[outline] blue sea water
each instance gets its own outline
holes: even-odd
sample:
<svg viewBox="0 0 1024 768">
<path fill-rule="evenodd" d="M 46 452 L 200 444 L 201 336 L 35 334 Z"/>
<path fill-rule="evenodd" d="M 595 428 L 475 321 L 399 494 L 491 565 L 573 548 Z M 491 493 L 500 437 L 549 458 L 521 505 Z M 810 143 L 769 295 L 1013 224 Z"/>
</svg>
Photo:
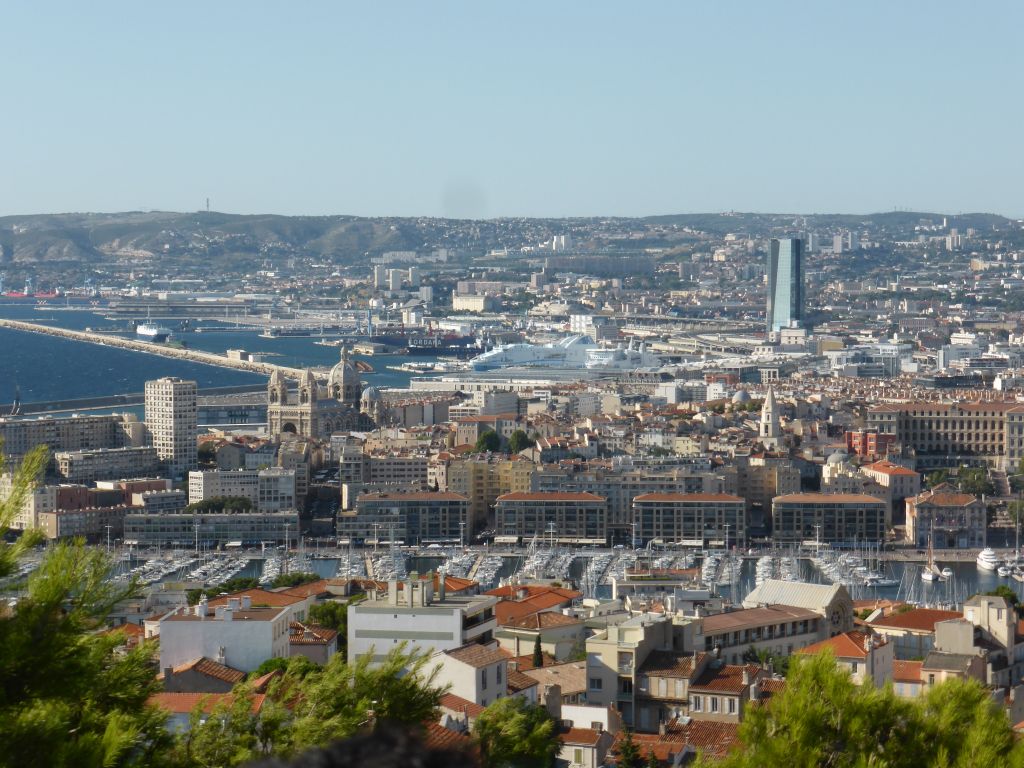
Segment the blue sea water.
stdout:
<svg viewBox="0 0 1024 768">
<path fill-rule="evenodd" d="M 23 403 L 143 392 L 144 382 L 164 375 L 196 380 L 200 388 L 260 383 L 264 377 L 246 372 L 26 332 L 0 329 L 0 410 L 13 400 L 16 388 L 20 388 Z M 316 344 L 315 337 L 262 338 L 255 332 L 175 333 L 189 348 L 218 353 L 233 347 L 270 354 L 268 361 L 294 367 L 333 365 L 339 358 L 339 349 Z M 89 327 L 106 329 L 118 324 L 92 311 L 65 311 L 57 307 L 38 306 L 33 302 L 1 301 L 0 317 L 81 330 Z M 375 371 L 364 376 L 366 382 L 381 387 L 406 387 L 412 374 L 390 370 L 387 366 L 409 361 L 405 356 L 384 356 L 366 358 Z M 433 359 L 420 357 L 418 361 Z"/>
</svg>

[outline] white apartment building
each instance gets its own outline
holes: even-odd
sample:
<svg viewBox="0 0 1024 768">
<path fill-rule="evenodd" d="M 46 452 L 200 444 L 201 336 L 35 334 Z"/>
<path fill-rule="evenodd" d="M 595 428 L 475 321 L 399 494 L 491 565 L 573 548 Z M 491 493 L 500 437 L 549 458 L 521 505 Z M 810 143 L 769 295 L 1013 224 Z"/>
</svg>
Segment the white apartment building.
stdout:
<svg viewBox="0 0 1024 768">
<path fill-rule="evenodd" d="M 273 467 L 260 470 L 202 470 L 190 472 L 188 477 L 189 499 L 190 504 L 216 497 L 244 497 L 251 501 L 255 509 L 264 512 L 270 512 L 294 509 L 296 505 L 296 470 Z"/>
<path fill-rule="evenodd" d="M 229 599 L 227 605 L 219 606 L 212 610 L 204 599 L 195 607 L 179 608 L 161 618 L 159 624 L 161 669 L 173 668 L 201 657 L 206 657 L 245 672 L 255 671 L 266 659 L 289 656 L 289 611 L 287 607 L 253 606 L 247 596 Z"/>
<path fill-rule="evenodd" d="M 185 381 L 171 376 L 152 381 L 147 381 L 145 387 L 145 422 L 160 460 L 165 463 L 168 473 L 174 476 L 184 475 L 198 466 L 197 425 L 197 385 L 195 381 Z"/>
<path fill-rule="evenodd" d="M 455 649 L 471 643 L 490 644 L 496 627 L 494 610 L 499 598 L 491 596 L 450 595 L 445 592 L 444 579 L 438 579 L 438 592 L 434 591 L 432 579 L 411 578 L 404 582 L 390 581 L 386 592 L 371 591 L 368 599 L 348 607 L 348 658 L 350 662 L 371 652 L 374 664 L 382 661 L 391 650 L 404 640 L 408 645 L 407 650 L 416 649 L 432 652 Z"/>
</svg>

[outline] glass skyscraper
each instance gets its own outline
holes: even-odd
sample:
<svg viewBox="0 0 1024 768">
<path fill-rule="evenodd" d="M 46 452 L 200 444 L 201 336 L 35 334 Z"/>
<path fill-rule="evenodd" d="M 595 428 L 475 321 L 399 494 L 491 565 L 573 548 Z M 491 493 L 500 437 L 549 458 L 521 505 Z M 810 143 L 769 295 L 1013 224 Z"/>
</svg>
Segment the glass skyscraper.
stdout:
<svg viewBox="0 0 1024 768">
<path fill-rule="evenodd" d="M 791 327 L 803 326 L 804 312 L 803 242 L 796 238 L 770 240 L 767 270 L 768 281 L 767 316 L 767 329 L 769 333 Z"/>
</svg>

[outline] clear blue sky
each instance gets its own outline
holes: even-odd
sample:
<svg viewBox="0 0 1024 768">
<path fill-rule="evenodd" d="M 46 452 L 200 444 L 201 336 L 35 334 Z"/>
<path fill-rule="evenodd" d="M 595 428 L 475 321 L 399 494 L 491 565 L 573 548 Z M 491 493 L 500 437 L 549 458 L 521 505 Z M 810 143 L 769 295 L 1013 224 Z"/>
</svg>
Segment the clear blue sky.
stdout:
<svg viewBox="0 0 1024 768">
<path fill-rule="evenodd" d="M 706 211 L 865 212 L 903 208 L 1024 214 L 1024 45 L 1024 2 L 753 2 L 436 1 L 396 2 L 10 2 L 0 8 L 0 213 L 201 208 L 208 195 L 215 210 L 243 213 L 496 216 L 630 215 Z"/>
</svg>

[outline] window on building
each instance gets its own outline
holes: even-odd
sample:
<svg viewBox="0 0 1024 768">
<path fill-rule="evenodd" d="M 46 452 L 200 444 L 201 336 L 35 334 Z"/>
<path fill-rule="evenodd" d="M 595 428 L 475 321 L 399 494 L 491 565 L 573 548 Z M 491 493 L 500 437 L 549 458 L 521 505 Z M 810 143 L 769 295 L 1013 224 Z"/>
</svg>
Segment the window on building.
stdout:
<svg viewBox="0 0 1024 768">
<path fill-rule="evenodd" d="M 710 697 L 710 711 L 713 713 L 717 713 L 719 710 L 719 697 Z"/>
<path fill-rule="evenodd" d="M 481 671 L 481 685 L 482 689 L 487 690 L 487 678 L 486 669 Z"/>
<path fill-rule="evenodd" d="M 589 686 L 590 690 L 598 691 L 603 689 L 603 680 L 600 678 L 590 678 L 589 682 Z"/>
<path fill-rule="evenodd" d="M 578 748 L 574 749 L 574 764 L 579 765 L 583 765 L 583 750 Z"/>
<path fill-rule="evenodd" d="M 702 712 L 702 697 L 698 696 L 692 696 L 690 702 L 690 707 L 691 711 L 696 712 Z"/>
<path fill-rule="evenodd" d="M 928 681 L 929 685 L 934 685 L 935 683 L 935 675 L 931 672 L 928 676 Z"/>
<path fill-rule="evenodd" d="M 733 698 L 727 698 L 727 710 L 729 714 L 735 714 L 737 710 L 737 700 Z"/>
</svg>

